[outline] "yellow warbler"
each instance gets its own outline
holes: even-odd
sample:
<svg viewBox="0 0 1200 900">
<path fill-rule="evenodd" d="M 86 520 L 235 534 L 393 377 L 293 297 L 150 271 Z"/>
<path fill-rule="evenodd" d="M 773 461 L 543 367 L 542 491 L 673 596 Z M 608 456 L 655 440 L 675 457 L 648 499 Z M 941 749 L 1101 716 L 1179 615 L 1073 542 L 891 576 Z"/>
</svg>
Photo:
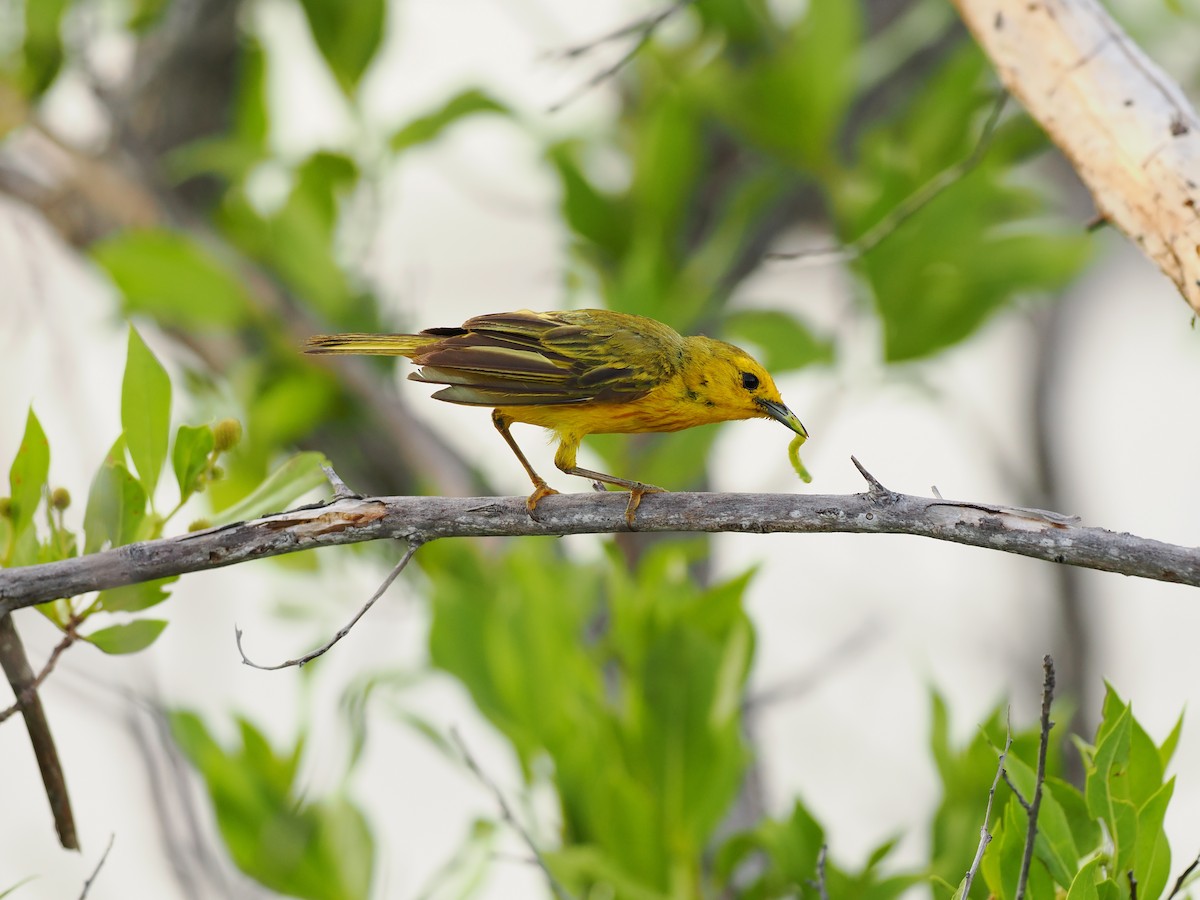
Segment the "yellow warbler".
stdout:
<svg viewBox="0 0 1200 900">
<path fill-rule="evenodd" d="M 432 396 L 448 402 L 493 408 L 492 421 L 525 469 L 535 488 L 526 503 L 531 515 L 542 498 L 555 492 L 533 469 L 508 430 L 515 421 L 551 429 L 559 441 L 554 463 L 562 472 L 629 489 L 631 495 L 625 516 L 631 525 L 642 494 L 663 489 L 576 466 L 580 441 L 588 434 L 666 432 L 730 420 L 774 418 L 804 438 L 808 435 L 798 417 L 784 404 L 771 377 L 760 364 L 737 346 L 702 336 L 685 337 L 655 319 L 605 310 L 542 312 L 522 311 L 476 316 L 459 327 L 433 328 L 417 334 L 346 334 L 314 336 L 307 341 L 306 353 L 408 356 L 419 368 L 409 379 L 446 386 Z"/>
</svg>

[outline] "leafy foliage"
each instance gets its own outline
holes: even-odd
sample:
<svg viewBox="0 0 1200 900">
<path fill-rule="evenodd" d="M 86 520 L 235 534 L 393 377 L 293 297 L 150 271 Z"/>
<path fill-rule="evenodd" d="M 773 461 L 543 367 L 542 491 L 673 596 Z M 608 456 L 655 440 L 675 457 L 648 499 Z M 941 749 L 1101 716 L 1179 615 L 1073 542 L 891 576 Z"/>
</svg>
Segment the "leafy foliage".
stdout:
<svg viewBox="0 0 1200 900">
<path fill-rule="evenodd" d="M 1170 872 L 1170 852 L 1163 826 L 1164 814 L 1174 788 L 1174 778 L 1164 781 L 1164 769 L 1174 749 L 1179 725 L 1162 745 L 1156 745 L 1132 716 L 1132 709 L 1109 686 L 1094 745 L 1075 738 L 1074 747 L 1083 757 L 1087 777 L 1083 791 L 1059 777 L 1061 752 L 1068 736 L 1052 735 L 1034 845 L 1025 896 L 1050 900 L 1058 896 L 1130 897 L 1129 877 L 1132 872 L 1139 897 L 1162 897 Z M 934 820 L 932 873 L 935 894 L 949 897 L 974 855 L 988 790 L 996 774 L 997 754 L 1006 744 L 1002 710 L 998 707 L 970 744 L 957 750 L 947 741 L 948 721 L 943 701 L 934 696 L 933 752 L 943 784 L 945 799 Z M 1004 763 L 1009 778 L 997 787 L 992 819 L 987 825 L 992 837 L 985 850 L 980 871 L 992 896 L 1006 900 L 1016 897 L 1029 823 L 1027 804 L 1032 802 L 1036 788 L 1037 730 L 1030 729 L 1013 736 L 1013 744 Z"/>
<path fill-rule="evenodd" d="M 321 799 L 302 797 L 296 777 L 304 743 L 302 736 L 287 752 L 277 752 L 250 720 L 238 718 L 240 745 L 227 750 L 214 739 L 198 715 L 183 710 L 170 713 L 171 732 L 180 748 L 205 780 L 224 842 L 238 868 L 262 884 L 285 895 L 312 900 L 352 900 L 369 896 L 375 845 L 365 816 L 347 797 L 337 795 Z"/>
<path fill-rule="evenodd" d="M 690 894 L 697 888 L 695 862 L 736 791 L 747 755 L 739 725 L 740 698 L 752 651 L 752 634 L 741 603 L 747 577 L 704 590 L 686 578 L 679 546 L 665 547 L 646 558 L 635 577 L 617 563 L 601 568 L 557 561 L 544 543 L 527 541 L 499 560 L 486 560 L 467 547 L 424 547 L 424 563 L 433 580 L 432 662 L 463 680 L 482 712 L 511 740 L 528 772 L 543 753 L 553 761 L 567 848 L 553 857 L 555 871 L 567 883 L 582 888 L 599 880 L 636 883 L 651 892 Z M 584 639 L 602 593 L 606 598 L 612 621 L 603 639 L 587 643 Z M 607 666 L 616 666 L 618 684 L 607 690 L 598 673 Z"/>
<path fill-rule="evenodd" d="M 122 389 L 121 415 L 123 429 L 92 479 L 83 516 L 82 553 L 88 554 L 162 536 L 168 523 L 190 498 L 222 478 L 218 459 L 236 446 L 242 430 L 235 420 L 218 422 L 219 446 L 212 425 L 180 425 L 170 451 L 171 385 L 164 368 L 131 326 Z M 70 504 L 69 491 L 49 488 L 50 444 L 32 408 L 28 415 L 24 436 L 10 470 L 10 497 L 4 499 L 0 525 L 0 566 L 19 566 L 59 560 L 79 555 L 80 537 L 65 527 L 63 513 Z M 70 630 L 107 654 L 126 654 L 140 651 L 156 641 L 167 621 L 144 619 L 116 623 L 86 633 L 75 631 L 97 613 L 136 613 L 165 602 L 176 576 L 101 591 L 89 602 L 83 598 L 64 598 L 40 605 L 39 610 L 64 631 Z M 226 522 L 242 510 L 275 511 L 323 482 L 323 455 L 311 452 L 291 456 L 239 505 L 225 511 Z M 180 490 L 178 502 L 165 516 L 156 512 L 154 499 L 169 454 Z M 37 527 L 36 512 L 45 511 L 47 531 L 44 537 Z"/>
</svg>

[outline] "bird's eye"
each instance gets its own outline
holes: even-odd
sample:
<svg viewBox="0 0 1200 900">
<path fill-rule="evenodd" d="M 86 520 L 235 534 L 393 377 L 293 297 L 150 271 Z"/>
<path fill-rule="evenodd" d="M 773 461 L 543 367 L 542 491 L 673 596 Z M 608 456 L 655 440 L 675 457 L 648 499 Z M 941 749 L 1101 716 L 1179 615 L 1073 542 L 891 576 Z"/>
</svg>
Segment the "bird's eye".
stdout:
<svg viewBox="0 0 1200 900">
<path fill-rule="evenodd" d="M 757 389 L 760 383 L 758 377 L 751 373 L 741 373 L 742 386 L 749 391 L 753 391 Z"/>
</svg>

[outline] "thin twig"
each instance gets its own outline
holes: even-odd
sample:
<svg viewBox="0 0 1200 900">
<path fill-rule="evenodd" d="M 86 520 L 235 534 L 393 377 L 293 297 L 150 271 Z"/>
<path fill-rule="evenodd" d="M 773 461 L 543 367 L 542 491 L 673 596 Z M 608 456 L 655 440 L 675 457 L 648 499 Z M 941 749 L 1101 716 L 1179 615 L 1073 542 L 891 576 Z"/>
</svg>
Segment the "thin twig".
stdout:
<svg viewBox="0 0 1200 900">
<path fill-rule="evenodd" d="M 988 800 L 985 812 L 984 822 L 980 830 L 980 839 L 974 859 L 964 878 L 961 895 L 964 900 L 968 900 L 971 886 L 980 866 L 987 846 L 991 841 L 993 837 L 988 827 L 991 817 L 993 802 L 996 791 L 1005 769 L 1005 762 L 1012 743 L 1011 727 L 1007 731 L 1005 749 L 999 754 L 996 774 L 988 794 Z"/>
<path fill-rule="evenodd" d="M 692 4 L 696 0 L 676 0 L 660 12 L 646 16 L 591 41 L 563 50 L 561 56 L 565 58 L 578 58 L 605 43 L 636 35 L 636 40 L 626 52 L 616 61 L 595 74 L 565 97 L 549 107 L 546 112 L 554 114 L 615 75 L 630 62 L 637 53 L 649 40 L 655 31 L 661 24 L 681 10 Z"/>
<path fill-rule="evenodd" d="M 1025 811 L 1028 813 L 1031 807 L 1029 801 L 1027 801 L 1013 781 L 1006 769 L 1003 774 L 1003 779 L 1012 792 L 1014 796 Z"/>
<path fill-rule="evenodd" d="M 80 620 L 72 616 L 64 630 L 64 636 L 52 651 L 42 669 L 32 681 L 21 691 L 14 704 L 0 712 L 0 724 L 32 701 L 37 691 L 53 671 L 58 660 L 61 656 L 78 638 L 76 631 Z"/>
<path fill-rule="evenodd" d="M 322 471 L 333 489 L 333 500 L 350 499 L 362 499 L 363 496 L 351 490 L 330 464 L 326 463 L 321 465 Z"/>
<path fill-rule="evenodd" d="M 115 833 L 111 833 L 106 847 L 101 857 L 91 874 L 83 884 L 81 892 L 79 896 L 79 900 L 85 900 L 86 897 L 94 881 L 105 863 L 112 848 L 115 838 Z"/>
<path fill-rule="evenodd" d="M 696 0 L 679 0 L 657 13 L 649 14 L 581 44 L 564 49 L 557 55 L 567 59 L 582 57 L 600 46 L 623 38 L 653 30 L 665 19 Z"/>
<path fill-rule="evenodd" d="M 545 875 L 557 900 L 573 900 L 572 896 L 558 880 L 549 867 L 542 853 L 530 834 L 516 817 L 502 791 L 483 771 L 468 749 L 461 735 L 456 728 L 451 727 L 450 736 L 462 755 L 464 763 L 473 774 L 494 796 L 500 808 L 503 819 L 516 831 L 533 855 L 534 859 Z"/>
<path fill-rule="evenodd" d="M 255 663 L 246 656 L 242 646 L 242 630 L 235 625 L 235 641 L 243 664 L 260 670 L 271 671 L 293 666 L 300 667 L 325 654 L 338 642 L 345 637 L 391 585 L 404 569 L 420 547 L 422 543 L 414 540 L 410 542 L 405 554 L 387 576 L 372 596 L 358 611 L 350 621 L 322 646 L 298 658 L 290 659 L 278 664 L 268 666 Z"/>
<path fill-rule="evenodd" d="M 35 678 L 22 642 L 11 615 L 0 611 L 0 663 L 19 705 L 36 759 L 60 843 L 65 849 L 78 850 L 80 846 L 69 795 L 63 770 L 46 714 L 37 691 L 27 692 Z"/>
<path fill-rule="evenodd" d="M 816 862 L 816 877 L 815 887 L 821 900 L 829 900 L 828 888 L 826 878 L 826 869 L 828 848 L 828 844 L 822 844 Z"/>
<path fill-rule="evenodd" d="M 1136 879 L 1134 871 L 1131 869 L 1127 872 L 1127 876 L 1130 888 L 1130 900 L 1137 900 L 1138 896 L 1138 883 Z"/>
<path fill-rule="evenodd" d="M 974 170 L 985 157 L 1008 99 L 1008 92 L 1001 88 L 971 154 L 958 163 L 940 172 L 894 207 L 888 214 L 855 240 L 846 245 L 788 252 L 770 252 L 765 258 L 775 260 L 819 260 L 829 262 L 846 261 L 863 256 L 893 234 L 901 225 L 932 202 L 943 192 Z"/>
<path fill-rule="evenodd" d="M 1181 873 L 1176 880 L 1171 893 L 1167 896 L 1167 900 L 1172 900 L 1182 889 L 1187 878 L 1200 864 L 1200 854 L 1198 854 L 1186 868 Z"/>
<path fill-rule="evenodd" d="M 1022 900 L 1027 885 L 1037 831 L 1037 821 L 1042 797 L 1050 732 L 1055 724 L 1049 719 L 1055 686 L 1055 671 L 1053 658 L 1047 653 L 1043 658 L 1044 679 L 1042 696 L 1041 723 L 1036 779 L 1033 798 L 1027 809 L 1028 823 L 1021 868 L 1015 896 L 1016 900 Z"/>
</svg>

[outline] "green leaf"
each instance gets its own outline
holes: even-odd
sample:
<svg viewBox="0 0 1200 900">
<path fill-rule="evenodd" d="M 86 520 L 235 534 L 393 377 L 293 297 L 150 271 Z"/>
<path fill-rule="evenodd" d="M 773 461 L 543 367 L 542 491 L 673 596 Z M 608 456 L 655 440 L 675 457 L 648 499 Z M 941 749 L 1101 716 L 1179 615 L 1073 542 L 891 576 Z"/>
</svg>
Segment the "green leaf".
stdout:
<svg viewBox="0 0 1200 900">
<path fill-rule="evenodd" d="M 1103 835 L 1099 822 L 1089 814 L 1083 794 L 1073 785 L 1055 776 L 1048 776 L 1045 784 L 1052 791 L 1056 801 L 1062 810 L 1072 836 L 1072 841 L 1080 857 L 1086 857 L 1100 847 Z"/>
<path fill-rule="evenodd" d="M 345 317 L 355 299 L 345 271 L 334 255 L 334 235 L 340 195 L 353 185 L 358 175 L 357 165 L 346 155 L 322 151 L 312 155 L 296 169 L 295 182 L 285 204 L 270 215 L 263 216 L 240 195 L 233 196 L 218 210 L 221 228 L 249 254 L 272 268 L 280 279 L 321 313 L 333 320 Z"/>
<path fill-rule="evenodd" d="M 756 53 L 745 64 L 736 66 L 720 60 L 706 69 L 698 86 L 721 119 L 748 142 L 794 167 L 829 173 L 835 164 L 836 137 L 856 87 L 856 59 L 861 28 L 859 4 L 835 0 L 816 0 L 808 4 L 808 13 L 772 51 Z"/>
<path fill-rule="evenodd" d="M 324 419 L 332 414 L 344 395 L 336 382 L 327 372 L 312 368 L 280 368 L 270 374 L 270 380 L 259 384 L 257 392 L 247 411 L 249 433 L 253 434 L 256 441 L 268 446 L 286 446 L 306 436 Z"/>
<path fill-rule="evenodd" d="M 50 452 L 47 438 L 31 406 L 30 407 L 23 436 L 10 470 L 10 477 L 12 539 L 19 539 L 24 531 L 32 524 L 35 512 L 41 501 L 48 479 Z"/>
<path fill-rule="evenodd" d="M 1159 748 L 1159 752 L 1161 767 L 1165 771 L 1169 764 L 1176 750 L 1181 734 L 1183 722 L 1184 714 L 1181 713 L 1175 725 L 1170 733 Z"/>
<path fill-rule="evenodd" d="M 1147 800 L 1137 813 L 1137 828 L 1134 858 L 1134 868 L 1138 882 L 1138 895 L 1156 899 L 1160 896 L 1170 876 L 1171 853 L 1163 825 L 1169 802 L 1173 793 L 1175 779 L 1172 778 Z"/>
<path fill-rule="evenodd" d="M 829 364 L 834 360 L 834 346 L 831 340 L 817 337 L 793 316 L 778 310 L 739 310 L 725 318 L 725 330 L 735 343 L 746 342 L 759 349 L 762 355 L 758 360 L 772 373 L 794 370 L 811 364 Z"/>
<path fill-rule="evenodd" d="M 1076 870 L 1080 854 L 1076 846 L 1069 819 L 1056 797 L 1053 787 L 1044 783 L 1035 840 L 1035 853 L 1055 880 L 1064 888 L 1069 888 Z M 1025 798 L 1032 802 L 1036 781 L 1036 771 L 1015 755 L 1010 754 L 1005 764 L 1010 777 Z"/>
<path fill-rule="evenodd" d="M 593 845 L 574 844 L 542 854 L 557 877 L 573 896 L 582 897 L 593 893 L 625 900 L 668 900 L 668 896 L 663 892 L 647 887 L 643 881 L 634 877 L 601 849 Z"/>
<path fill-rule="evenodd" d="M 318 452 L 308 451 L 293 455 L 268 476 L 257 489 L 238 503 L 223 510 L 211 518 L 214 525 L 221 525 L 250 519 L 286 509 L 291 502 L 309 491 L 326 483 L 326 478 L 321 468 L 327 461 L 324 455 Z"/>
<path fill-rule="evenodd" d="M 122 293 L 125 312 L 149 314 L 164 325 L 186 329 L 234 328 L 250 320 L 253 305 L 249 293 L 232 270 L 204 247 L 181 233 L 164 230 L 124 231 L 93 245 L 91 255 L 108 273 Z"/>
<path fill-rule="evenodd" d="M 99 607 L 110 612 L 137 612 L 151 607 L 168 599 L 169 593 L 165 588 L 177 581 L 179 576 L 168 576 L 155 580 L 111 589 L 100 592 L 97 601 Z"/>
<path fill-rule="evenodd" d="M 197 426 L 181 425 L 177 431 L 172 454 L 173 466 L 179 488 L 181 501 L 190 496 L 196 489 L 199 476 L 205 469 L 214 444 L 212 428 L 208 425 Z"/>
<path fill-rule="evenodd" d="M 1098 857 L 1093 859 L 1081 868 L 1074 878 L 1067 894 L 1066 900 L 1099 900 L 1099 894 L 1097 890 L 1097 879 L 1100 867 L 1104 860 Z"/>
<path fill-rule="evenodd" d="M 147 497 L 144 489 L 123 464 L 105 462 L 93 479 L 84 516 L 85 540 L 84 554 L 94 553 L 107 544 L 114 547 L 130 543 L 140 538 L 147 519 L 146 513 Z"/>
<path fill-rule="evenodd" d="M 170 423 L 171 385 L 165 370 L 145 344 L 136 330 L 131 325 L 129 333 L 127 357 L 122 387 L 121 412 L 124 440 L 146 494 L 152 503 L 156 487 L 167 456 Z"/>
<path fill-rule="evenodd" d="M 82 637 L 106 653 L 116 655 L 135 653 L 151 645 L 158 637 L 168 623 L 163 620 L 141 619 L 132 622 L 110 626 Z"/>
<path fill-rule="evenodd" d="M 451 98 L 438 108 L 414 119 L 397 130 L 390 139 L 390 147 L 395 152 L 400 152 L 415 146 L 435 140 L 448 128 L 463 118 L 482 113 L 510 114 L 509 108 L 483 91 L 475 88 L 462 91 Z"/>
<path fill-rule="evenodd" d="M 158 23 L 169 4 L 169 0 L 133 0 L 129 11 L 128 28 L 136 33 L 145 33 Z"/>
<path fill-rule="evenodd" d="M 1141 808 L 1163 785 L 1163 765 L 1159 749 L 1139 722 L 1134 718 L 1130 707 L 1131 726 L 1130 739 L 1130 752 L 1124 797 L 1128 798 L 1136 807 Z"/>
<path fill-rule="evenodd" d="M 64 13 L 72 0 L 27 0 L 24 4 L 25 20 L 25 34 L 23 48 L 23 64 L 22 80 L 26 93 L 34 97 L 41 95 L 53 82 L 61 67 L 64 58 L 61 34 L 61 23 Z"/>
<path fill-rule="evenodd" d="M 579 146 L 571 143 L 561 143 L 551 147 L 547 154 L 559 177 L 562 196 L 561 211 L 564 219 L 571 229 L 585 242 L 601 252 L 605 259 L 617 259 L 625 253 L 630 241 L 628 210 L 623 200 L 596 187 L 588 178 L 579 162 Z"/>
<path fill-rule="evenodd" d="M 383 35 L 386 6 L 385 0 L 356 0 L 352 3 L 345 3 L 340 0 L 301 0 L 301 4 L 308 19 L 315 42 L 345 94 L 351 95 L 379 47 Z"/>
</svg>

